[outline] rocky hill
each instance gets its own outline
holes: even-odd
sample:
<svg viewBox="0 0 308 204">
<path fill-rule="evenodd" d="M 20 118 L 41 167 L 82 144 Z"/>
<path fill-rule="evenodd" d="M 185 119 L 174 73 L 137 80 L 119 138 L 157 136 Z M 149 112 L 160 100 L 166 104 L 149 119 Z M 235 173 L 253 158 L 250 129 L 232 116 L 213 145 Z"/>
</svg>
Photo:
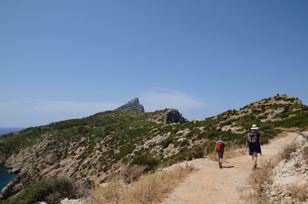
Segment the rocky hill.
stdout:
<svg viewBox="0 0 308 204">
<path fill-rule="evenodd" d="M 274 137 L 278 130 L 275 128 L 288 128 L 293 127 L 302 128 L 308 126 L 308 109 L 299 99 L 289 97 L 285 95 L 278 95 L 273 97 L 256 102 L 237 110 L 231 110 L 214 117 L 208 118 L 202 121 L 187 121 L 176 109 L 168 109 L 152 112 L 144 112 L 143 106 L 139 104 L 139 100 L 135 99 L 113 111 L 107 111 L 84 118 L 57 122 L 44 126 L 29 128 L 19 132 L 6 135 L 0 138 L 0 160 L 13 172 L 17 172 L 18 176 L 2 194 L 3 198 L 9 197 L 31 183 L 47 177 L 66 177 L 82 183 L 89 188 L 104 182 L 127 166 L 140 165 L 144 166 L 147 172 L 161 166 L 167 166 L 179 161 L 202 157 L 207 153 L 213 151 L 213 142 L 218 135 L 224 135 L 228 147 L 242 145 L 245 141 L 246 132 L 252 124 L 258 124 L 261 128 L 263 142 Z"/>
<path fill-rule="evenodd" d="M 244 132 L 249 127 L 252 120 L 257 121 L 262 123 L 271 122 L 269 123 L 275 122 L 280 123 L 278 122 L 287 118 L 291 118 L 301 112 L 303 108 L 303 102 L 297 98 L 289 97 L 284 94 L 277 94 L 276 96 L 267 98 L 250 104 L 244 107 L 239 110 L 230 110 L 223 113 L 217 116 L 213 117 L 214 120 L 219 120 L 217 127 L 222 129 L 224 132 L 229 130 L 236 133 L 240 133 Z"/>
<path fill-rule="evenodd" d="M 127 103 L 116 109 L 115 110 L 115 111 L 122 112 L 145 112 L 144 109 L 143 104 L 142 106 L 139 102 L 139 99 L 137 98 L 135 98 L 131 100 Z"/>
</svg>

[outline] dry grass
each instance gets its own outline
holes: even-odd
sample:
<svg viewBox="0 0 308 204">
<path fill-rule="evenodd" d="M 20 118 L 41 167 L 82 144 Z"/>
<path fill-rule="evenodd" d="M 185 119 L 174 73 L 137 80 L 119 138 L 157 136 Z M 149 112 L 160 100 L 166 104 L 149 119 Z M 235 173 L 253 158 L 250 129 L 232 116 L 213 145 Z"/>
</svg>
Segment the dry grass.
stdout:
<svg viewBox="0 0 308 204">
<path fill-rule="evenodd" d="M 249 178 L 249 183 L 252 189 L 252 190 L 245 198 L 246 203 L 256 204 L 258 203 L 259 204 L 268 203 L 268 200 L 265 194 L 267 184 L 272 184 L 272 182 L 271 177 L 273 168 L 280 162 L 282 158 L 280 155 L 270 160 L 266 160 L 262 162 L 260 166 L 262 168 L 255 170 Z"/>
<path fill-rule="evenodd" d="M 135 165 L 131 166 L 128 166 L 124 167 L 121 171 L 121 176 L 125 182 L 129 184 L 130 183 L 137 180 L 140 176 L 142 176 L 146 168 L 145 166 Z"/>
<path fill-rule="evenodd" d="M 296 148 L 296 144 L 293 144 L 286 146 L 282 152 L 281 155 L 283 159 L 289 160 L 291 156 L 291 153 L 295 152 L 297 147 Z"/>
<path fill-rule="evenodd" d="M 185 167 L 178 166 L 178 167 L 168 170 L 160 171 L 153 174 L 143 176 L 137 181 L 131 184 L 126 186 L 122 184 L 118 181 L 113 181 L 109 183 L 104 187 L 99 187 L 93 191 L 89 200 L 89 203 L 94 203 L 127 204 L 148 204 L 155 203 L 160 201 L 173 189 L 190 173 L 195 169 L 191 166 Z"/>
<path fill-rule="evenodd" d="M 114 181 L 109 182 L 106 186 L 95 189 L 93 191 L 91 194 L 91 197 L 90 202 L 99 204 L 102 203 L 119 204 L 120 202 L 121 197 L 124 191 L 123 185 L 117 180 L 112 180 Z"/>
<path fill-rule="evenodd" d="M 224 154 L 224 158 L 226 159 L 230 159 L 235 157 L 242 156 L 246 154 L 247 154 L 247 150 L 244 149 L 246 148 L 237 149 L 239 148 L 234 149 L 236 148 L 229 148 L 231 149 L 227 149 Z"/>
<path fill-rule="evenodd" d="M 308 201 L 308 184 L 307 184 L 303 186 L 293 185 L 288 187 L 287 191 L 287 195 L 291 197 L 299 202 L 303 202 Z"/>
<path fill-rule="evenodd" d="M 280 131 L 282 132 L 278 133 L 277 137 L 280 138 L 287 137 L 289 133 L 288 131 Z"/>
<path fill-rule="evenodd" d="M 296 146 L 295 141 L 294 143 L 287 146 L 284 149 L 281 153 L 274 157 L 268 160 L 263 161 L 260 166 L 260 169 L 258 169 L 252 173 L 252 174 L 249 178 L 249 183 L 252 188 L 252 192 L 251 192 L 245 197 L 246 203 L 261 203 L 261 204 L 265 203 L 269 203 L 269 201 L 265 193 L 266 192 L 266 188 L 267 186 L 272 184 L 272 182 L 273 182 L 271 178 L 273 171 L 272 171 L 278 164 L 278 163 L 284 159 L 290 159 L 290 156 L 292 152 L 296 151 Z"/>
<path fill-rule="evenodd" d="M 244 149 L 246 148 L 240 148 L 240 149 L 237 147 L 231 147 L 233 148 L 229 148 L 225 150 L 224 154 L 224 158 L 225 160 L 228 159 L 232 159 L 232 158 L 245 155 L 248 152 Z M 205 156 L 209 159 L 215 161 L 217 161 L 217 154 L 216 152 L 212 152 Z"/>
<path fill-rule="evenodd" d="M 306 164 L 308 165 L 308 146 L 306 146 L 303 151 L 303 159 L 304 159 Z"/>
<path fill-rule="evenodd" d="M 249 178 L 249 183 L 251 186 L 253 190 L 246 199 L 247 204 L 248 203 L 268 203 L 265 195 L 266 187 L 268 184 L 272 184 L 272 182 L 271 177 L 273 168 L 277 165 L 282 158 L 281 156 L 277 156 L 275 159 L 267 160 L 263 161 L 260 166 L 262 168 L 255 170 Z"/>
</svg>

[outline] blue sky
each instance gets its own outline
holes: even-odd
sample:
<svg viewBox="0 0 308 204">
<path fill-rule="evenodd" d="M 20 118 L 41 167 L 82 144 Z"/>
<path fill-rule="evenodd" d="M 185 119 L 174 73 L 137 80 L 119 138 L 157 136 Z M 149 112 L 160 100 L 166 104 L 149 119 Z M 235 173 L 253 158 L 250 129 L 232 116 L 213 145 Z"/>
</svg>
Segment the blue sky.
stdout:
<svg viewBox="0 0 308 204">
<path fill-rule="evenodd" d="M 0 6 L 0 127 L 24 127 L 44 124 L 54 121 L 84 116 L 116 107 L 137 95 L 147 111 L 170 107 L 179 108 L 187 118 L 198 119 L 219 113 L 228 109 L 239 108 L 251 102 L 280 93 L 284 93 L 301 98 L 304 102 L 308 103 L 308 1 L 302 0 L 293 1 L 275 0 L 237 0 L 185 1 L 179 0 L 131 1 L 71 0 L 33 1 L 1 0 Z"/>
</svg>

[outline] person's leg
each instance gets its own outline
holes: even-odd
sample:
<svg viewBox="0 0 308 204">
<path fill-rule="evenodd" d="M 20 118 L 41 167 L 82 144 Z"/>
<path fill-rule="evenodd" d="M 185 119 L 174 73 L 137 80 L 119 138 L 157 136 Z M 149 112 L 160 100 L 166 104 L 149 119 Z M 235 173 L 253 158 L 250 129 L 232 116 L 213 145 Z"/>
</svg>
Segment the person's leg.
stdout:
<svg viewBox="0 0 308 204">
<path fill-rule="evenodd" d="M 217 153 L 218 161 L 219 168 L 222 168 L 222 153 L 220 152 Z"/>
<path fill-rule="evenodd" d="M 255 170 L 257 166 L 257 154 L 253 153 L 252 156 L 252 161 L 253 165 L 252 169 Z"/>
<path fill-rule="evenodd" d="M 254 165 L 254 155 L 252 153 L 251 157 L 252 155 L 251 159 L 252 157 L 252 168 Z M 254 170 L 254 168 L 251 169 Z"/>
<path fill-rule="evenodd" d="M 224 152 L 221 152 L 220 159 L 220 166 L 222 169 L 223 158 Z"/>
</svg>

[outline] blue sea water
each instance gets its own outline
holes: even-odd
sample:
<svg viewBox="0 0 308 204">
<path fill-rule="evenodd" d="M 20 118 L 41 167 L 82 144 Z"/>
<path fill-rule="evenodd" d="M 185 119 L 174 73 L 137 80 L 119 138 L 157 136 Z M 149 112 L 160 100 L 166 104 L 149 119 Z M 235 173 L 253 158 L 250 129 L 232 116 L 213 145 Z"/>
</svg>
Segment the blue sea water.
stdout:
<svg viewBox="0 0 308 204">
<path fill-rule="evenodd" d="M 12 174 L 8 173 L 8 172 L 4 165 L 2 164 L 0 164 L 0 191 L 16 176 L 16 174 Z"/>
<path fill-rule="evenodd" d="M 9 174 L 7 170 L 3 164 L 0 164 L 0 191 L 17 175 L 15 174 Z M 0 136 L 11 132 L 15 132 L 23 129 L 21 128 L 0 128 Z"/>
</svg>

